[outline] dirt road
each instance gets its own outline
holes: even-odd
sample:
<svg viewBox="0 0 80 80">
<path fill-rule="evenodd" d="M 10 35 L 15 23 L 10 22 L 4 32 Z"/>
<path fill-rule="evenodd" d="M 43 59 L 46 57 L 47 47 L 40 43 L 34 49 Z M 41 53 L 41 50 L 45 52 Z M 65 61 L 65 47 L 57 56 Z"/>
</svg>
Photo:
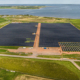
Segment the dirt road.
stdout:
<svg viewBox="0 0 80 80">
<path fill-rule="evenodd" d="M 41 23 L 38 23 L 38 25 L 36 35 L 33 47 L 37 49 L 39 45 L 39 41 L 40 33 Z"/>
</svg>

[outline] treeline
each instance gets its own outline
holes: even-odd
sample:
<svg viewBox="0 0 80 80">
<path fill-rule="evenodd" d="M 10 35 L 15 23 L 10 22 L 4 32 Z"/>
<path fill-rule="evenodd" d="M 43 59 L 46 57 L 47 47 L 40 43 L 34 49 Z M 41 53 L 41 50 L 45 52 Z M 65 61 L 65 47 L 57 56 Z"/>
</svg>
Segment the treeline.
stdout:
<svg viewBox="0 0 80 80">
<path fill-rule="evenodd" d="M 0 9 L 39 9 L 47 6 L 0 6 Z"/>
</svg>

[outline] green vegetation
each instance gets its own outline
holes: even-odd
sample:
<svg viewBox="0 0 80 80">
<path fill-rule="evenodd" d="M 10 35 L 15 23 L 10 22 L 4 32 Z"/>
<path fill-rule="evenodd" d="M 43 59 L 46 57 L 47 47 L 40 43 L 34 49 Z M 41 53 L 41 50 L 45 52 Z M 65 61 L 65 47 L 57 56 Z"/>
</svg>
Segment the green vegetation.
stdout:
<svg viewBox="0 0 80 80">
<path fill-rule="evenodd" d="M 76 27 L 76 28 L 80 29 L 80 19 L 74 19 L 60 18 L 49 17 L 45 17 L 33 16 L 28 14 L 26 15 L 5 15 L 7 16 L 3 15 L 0 15 L 0 27 L 3 27 L 8 24 L 12 22 L 14 23 L 18 22 L 19 23 L 26 23 L 33 22 L 40 23 L 38 22 L 43 23 L 70 23 Z"/>
<path fill-rule="evenodd" d="M 8 20 L 3 19 L 5 18 L 0 18 L 0 23 L 7 21 Z"/>
<path fill-rule="evenodd" d="M 29 56 L 33 54 L 34 53 L 27 53 L 21 52 L 17 53 L 11 52 L 0 52 L 0 54 L 14 55 L 25 56 Z"/>
<path fill-rule="evenodd" d="M 32 38 L 26 38 L 25 44 L 26 43 L 34 42 L 35 41 L 30 39 Z"/>
<path fill-rule="evenodd" d="M 71 19 L 70 21 L 76 28 L 80 29 L 80 19 Z"/>
<path fill-rule="evenodd" d="M 10 22 L 9 21 L 5 19 L 0 17 L 0 28 L 4 27 L 4 26 L 9 24 Z"/>
<path fill-rule="evenodd" d="M 2 69 L 0 69 L 0 80 L 13 80 L 14 78 L 20 74 L 21 73 L 16 72 L 12 72 Z"/>
<path fill-rule="evenodd" d="M 33 16 L 28 14 L 26 15 L 5 15 L 7 16 L 3 15 L 0 15 L 0 27 L 3 27 L 8 24 L 12 22 L 26 23 L 32 22 L 36 22 L 39 23 L 37 22 L 44 23 L 70 23 L 76 27 L 76 28 L 80 29 L 80 19 L 75 19 L 61 18 L 47 17 L 45 17 Z"/>
<path fill-rule="evenodd" d="M 0 9 L 38 9 L 46 7 L 47 6 L 0 6 Z"/>
<path fill-rule="evenodd" d="M 75 62 L 76 64 L 80 66 L 80 62 L 76 61 Z"/>
<path fill-rule="evenodd" d="M 18 52 L 19 53 L 9 52 L 7 49 L 3 48 L 5 49 L 0 49 L 0 54 L 1 54 L 14 55 L 25 56 L 29 56 L 33 54 L 31 53 Z M 13 48 L 14 48 L 14 47 L 13 46 Z"/>
<path fill-rule="evenodd" d="M 34 76 L 25 74 L 21 75 L 20 75 L 15 78 L 15 80 L 54 80 L 52 79 L 46 78 Z"/>
<path fill-rule="evenodd" d="M 0 46 L 0 48 L 7 49 L 18 49 L 20 47 L 28 47 L 26 46 Z"/>
<path fill-rule="evenodd" d="M 56 61 L 44 60 L 30 59 L 17 58 L 5 57 L 0 57 L 0 67 L 3 68 L 11 70 L 23 72 L 31 75 L 41 76 L 42 77 L 51 78 L 57 80 L 79 80 L 80 76 L 80 72 L 71 62 L 65 61 Z"/>
<path fill-rule="evenodd" d="M 0 52 L 6 52 L 8 51 L 4 49 L 0 49 Z"/>
<path fill-rule="evenodd" d="M 77 53 L 73 54 L 64 54 L 64 53 L 60 55 L 38 55 L 38 57 L 49 58 L 65 58 L 76 59 L 80 60 L 80 54 L 75 54 Z"/>
</svg>

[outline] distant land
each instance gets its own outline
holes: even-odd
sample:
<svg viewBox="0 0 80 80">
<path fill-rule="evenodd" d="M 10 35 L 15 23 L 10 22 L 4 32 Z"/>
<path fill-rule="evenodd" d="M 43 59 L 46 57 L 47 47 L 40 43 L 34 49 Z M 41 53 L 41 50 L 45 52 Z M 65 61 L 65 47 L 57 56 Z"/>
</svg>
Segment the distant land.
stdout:
<svg viewBox="0 0 80 80">
<path fill-rule="evenodd" d="M 0 6 L 0 9 L 39 9 L 47 6 Z"/>
</svg>

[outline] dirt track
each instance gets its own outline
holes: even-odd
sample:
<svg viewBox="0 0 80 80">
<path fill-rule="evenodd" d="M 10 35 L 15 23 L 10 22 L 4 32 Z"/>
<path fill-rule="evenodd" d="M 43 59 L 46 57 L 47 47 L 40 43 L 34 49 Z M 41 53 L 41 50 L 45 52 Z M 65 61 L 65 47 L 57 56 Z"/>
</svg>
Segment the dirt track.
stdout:
<svg viewBox="0 0 80 80">
<path fill-rule="evenodd" d="M 39 41 L 40 33 L 41 23 L 38 23 L 38 25 L 36 35 L 33 47 L 37 49 L 39 45 Z"/>
</svg>

